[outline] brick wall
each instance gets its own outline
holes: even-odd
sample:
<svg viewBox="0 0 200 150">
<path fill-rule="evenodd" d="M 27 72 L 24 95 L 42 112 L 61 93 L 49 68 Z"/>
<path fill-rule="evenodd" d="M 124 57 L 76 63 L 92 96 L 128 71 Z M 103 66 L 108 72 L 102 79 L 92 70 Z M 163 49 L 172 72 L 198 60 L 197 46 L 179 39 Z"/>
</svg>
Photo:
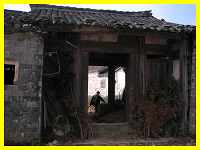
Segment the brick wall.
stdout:
<svg viewBox="0 0 200 150">
<path fill-rule="evenodd" d="M 30 32 L 20 33 L 6 34 L 5 37 L 5 58 L 4 56 L 5 61 L 16 61 L 19 65 L 18 80 L 14 82 L 14 85 L 5 85 L 5 96 L 4 100 L 5 116 L 5 127 L 4 131 L 5 145 L 10 142 L 19 143 L 26 143 L 33 142 L 33 140 L 39 140 L 40 136 L 40 107 L 41 97 L 42 75 L 42 71 L 43 41 L 41 37 L 37 34 Z"/>
</svg>

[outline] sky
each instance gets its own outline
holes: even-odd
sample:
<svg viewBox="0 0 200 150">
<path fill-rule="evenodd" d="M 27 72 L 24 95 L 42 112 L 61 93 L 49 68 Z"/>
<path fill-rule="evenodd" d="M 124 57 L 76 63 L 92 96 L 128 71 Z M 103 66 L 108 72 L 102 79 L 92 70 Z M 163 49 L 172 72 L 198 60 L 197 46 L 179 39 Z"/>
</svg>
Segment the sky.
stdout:
<svg viewBox="0 0 200 150">
<path fill-rule="evenodd" d="M 164 19 L 169 22 L 171 22 L 188 25 L 196 25 L 196 5 L 190 4 L 144 4 L 67 4 L 61 6 L 67 6 L 83 8 L 102 9 L 112 10 L 127 11 L 137 11 L 152 10 L 153 15 L 158 18 L 160 19 Z M 23 4 L 25 5 L 19 4 L 7 4 L 3 6 L 6 9 L 13 10 L 30 11 L 30 8 L 28 4 Z"/>
</svg>

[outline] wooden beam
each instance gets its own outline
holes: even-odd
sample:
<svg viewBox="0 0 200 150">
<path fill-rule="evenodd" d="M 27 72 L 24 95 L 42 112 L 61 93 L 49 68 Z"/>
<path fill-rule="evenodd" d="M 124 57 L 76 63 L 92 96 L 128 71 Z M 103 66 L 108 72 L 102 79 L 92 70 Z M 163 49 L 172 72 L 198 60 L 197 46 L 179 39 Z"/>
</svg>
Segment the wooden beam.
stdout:
<svg viewBox="0 0 200 150">
<path fill-rule="evenodd" d="M 144 47 L 144 53 L 147 54 L 156 54 L 154 55 L 159 54 L 164 54 L 169 53 L 169 47 L 165 45 L 161 45 L 151 44 L 152 45 L 148 44 L 145 44 Z"/>
<path fill-rule="evenodd" d="M 128 42 L 121 41 L 120 43 L 120 41 L 116 43 L 117 42 L 107 42 L 101 41 L 103 42 L 93 41 L 80 41 L 80 46 L 84 48 L 87 47 L 96 48 L 94 47 L 105 48 L 125 48 L 123 47 L 128 48 L 138 48 L 138 41 L 137 41 L 133 39 L 133 41 L 126 41 Z"/>
<path fill-rule="evenodd" d="M 101 32 L 97 33 L 96 32 L 92 33 L 81 33 L 80 36 L 80 40 L 82 41 L 86 41 L 101 42 L 117 42 L 118 40 L 118 35 L 115 33 L 105 33 Z"/>
<path fill-rule="evenodd" d="M 149 34 L 145 36 L 145 44 L 156 44 L 163 45 L 167 45 L 167 38 L 164 38 L 164 37 L 160 35 Z"/>
<path fill-rule="evenodd" d="M 106 66 L 110 65 L 115 66 L 125 66 L 127 65 L 127 61 L 128 55 L 124 54 L 112 54 L 108 53 L 110 54 L 104 53 L 90 53 L 89 60 L 89 64 L 91 65 L 95 65 L 99 66 L 97 65 Z"/>
<path fill-rule="evenodd" d="M 81 41 L 80 44 L 81 49 L 83 49 L 85 51 L 90 52 L 107 53 L 134 53 L 134 49 L 135 50 L 137 46 L 133 41 L 132 45 L 130 44 L 124 44 L 109 42 L 91 42 Z"/>
<path fill-rule="evenodd" d="M 141 36 L 145 36 L 150 34 L 155 35 L 161 36 L 160 35 L 164 38 L 171 39 L 180 39 L 180 35 L 181 37 L 182 33 L 176 33 L 164 31 L 146 30 L 140 29 L 136 30 L 132 30 L 128 29 L 124 30 L 117 29 L 104 27 L 98 26 L 94 26 L 80 25 L 82 26 L 74 25 L 49 25 L 46 27 L 45 25 L 45 31 L 62 32 L 77 32 L 90 33 L 94 32 L 99 33 L 97 32 L 112 33 L 116 33 L 120 35 L 128 35 Z"/>
<path fill-rule="evenodd" d="M 84 47 L 86 48 L 81 48 L 84 49 L 85 52 L 91 52 L 102 53 L 106 53 L 117 54 L 115 53 L 121 54 L 119 53 L 124 54 L 134 53 L 134 48 L 119 48 L 121 47 L 115 48 L 107 48 L 103 47 L 105 48 L 95 47 L 86 47 L 88 48 Z"/>
</svg>

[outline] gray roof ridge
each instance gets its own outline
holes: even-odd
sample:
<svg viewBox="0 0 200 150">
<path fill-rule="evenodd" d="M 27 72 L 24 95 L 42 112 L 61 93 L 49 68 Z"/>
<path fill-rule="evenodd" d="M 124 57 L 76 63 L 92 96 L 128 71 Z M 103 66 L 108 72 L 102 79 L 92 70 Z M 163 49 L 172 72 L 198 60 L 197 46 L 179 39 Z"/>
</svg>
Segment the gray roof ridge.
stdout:
<svg viewBox="0 0 200 150">
<path fill-rule="evenodd" d="M 106 13 L 123 14 L 136 15 L 149 17 L 152 16 L 151 10 L 139 11 L 124 11 L 112 10 L 96 9 L 86 8 L 82 8 L 67 6 L 59 6 L 55 5 L 41 4 L 30 4 L 31 9 L 32 11 L 38 9 L 49 9 L 63 11 L 75 11 L 84 12 L 97 13 L 99 12 Z"/>
<path fill-rule="evenodd" d="M 26 14 L 27 12 L 27 14 L 31 12 L 29 10 L 29 12 L 18 10 L 16 10 L 4 9 L 4 12 L 13 12 L 14 14 L 14 12 L 18 13 L 22 13 Z"/>
</svg>

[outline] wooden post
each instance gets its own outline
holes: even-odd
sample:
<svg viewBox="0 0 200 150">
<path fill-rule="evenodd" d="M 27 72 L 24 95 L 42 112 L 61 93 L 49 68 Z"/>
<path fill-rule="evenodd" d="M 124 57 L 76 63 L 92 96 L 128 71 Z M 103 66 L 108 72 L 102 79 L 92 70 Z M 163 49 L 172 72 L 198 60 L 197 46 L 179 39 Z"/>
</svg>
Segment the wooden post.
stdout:
<svg viewBox="0 0 200 150">
<path fill-rule="evenodd" d="M 181 44 L 180 47 L 180 101 L 181 99 L 183 104 L 182 121 L 181 127 L 182 129 L 182 134 L 184 135 L 188 133 L 188 125 L 189 119 L 187 115 L 188 109 L 188 104 L 189 106 L 188 99 L 188 70 L 187 66 L 188 60 L 187 61 L 188 51 L 188 44 L 186 39 L 183 39 L 180 44 Z"/>
<path fill-rule="evenodd" d="M 129 59 L 127 76 L 128 80 L 127 88 L 128 96 L 128 102 L 129 110 L 128 108 L 129 120 L 133 119 L 132 118 L 132 110 L 134 109 L 134 105 L 136 101 L 139 101 L 143 99 L 145 94 L 145 60 L 146 58 L 144 54 L 144 39 L 142 36 L 138 41 L 138 48 L 135 52 L 130 54 Z"/>
<path fill-rule="evenodd" d="M 140 87 L 139 91 L 140 89 L 139 94 L 140 98 L 142 98 L 143 99 L 145 95 L 145 86 L 146 88 L 145 83 L 146 85 L 145 80 L 146 82 L 145 75 L 145 68 L 146 58 L 144 50 L 144 39 L 145 41 L 144 37 L 140 37 L 139 40 L 139 69 L 138 67 L 139 75 L 138 77 L 139 81 L 139 87 Z"/>
<path fill-rule="evenodd" d="M 73 82 L 74 84 L 74 94 L 75 94 L 74 96 L 76 104 L 77 102 L 77 107 L 80 107 L 80 85 L 81 87 L 80 82 L 81 81 L 80 76 L 81 73 L 80 68 L 81 60 L 80 49 L 74 49 L 74 53 L 73 53 L 74 55 L 73 56 L 75 61 L 74 62 L 74 71 L 75 77 Z"/>
<path fill-rule="evenodd" d="M 114 104 L 113 103 L 115 99 L 115 67 L 113 66 L 109 66 L 108 69 L 108 103 Z"/>
<path fill-rule="evenodd" d="M 89 61 L 88 54 L 87 52 L 82 52 L 81 55 L 81 69 L 80 67 L 81 71 L 81 83 L 80 98 L 80 102 L 81 110 L 86 113 L 88 112 L 88 65 Z"/>
<path fill-rule="evenodd" d="M 125 114 L 127 122 L 129 118 L 129 107 L 128 103 L 129 101 L 128 96 L 129 94 L 128 93 L 129 89 L 128 91 L 129 87 L 129 83 L 128 85 L 129 81 L 129 75 L 128 71 L 129 65 L 129 61 L 128 61 L 126 66 L 125 67 L 124 71 L 125 73 L 125 92 L 124 90 L 125 94 L 124 97 L 125 95 L 125 108 L 126 112 L 125 113 L 127 114 Z"/>
<path fill-rule="evenodd" d="M 131 121 L 132 117 L 132 109 L 130 109 L 134 106 L 132 106 L 134 101 L 135 101 L 135 92 L 136 94 L 135 87 L 135 76 L 134 76 L 135 74 L 134 73 L 136 69 L 135 66 L 135 54 L 130 54 L 129 56 L 129 60 L 127 70 L 127 81 L 128 81 L 126 86 L 127 88 L 127 107 L 128 105 L 127 109 L 128 107 L 127 113 L 128 111 L 128 121 Z"/>
<path fill-rule="evenodd" d="M 87 112 L 88 108 L 88 60 L 88 53 L 86 52 L 81 52 L 81 50 L 80 49 L 76 49 L 76 51 L 74 53 L 74 61 L 75 59 L 74 68 L 75 77 L 74 81 L 74 85 L 75 99 L 78 104 L 77 104 L 81 111 L 82 112 Z"/>
</svg>

